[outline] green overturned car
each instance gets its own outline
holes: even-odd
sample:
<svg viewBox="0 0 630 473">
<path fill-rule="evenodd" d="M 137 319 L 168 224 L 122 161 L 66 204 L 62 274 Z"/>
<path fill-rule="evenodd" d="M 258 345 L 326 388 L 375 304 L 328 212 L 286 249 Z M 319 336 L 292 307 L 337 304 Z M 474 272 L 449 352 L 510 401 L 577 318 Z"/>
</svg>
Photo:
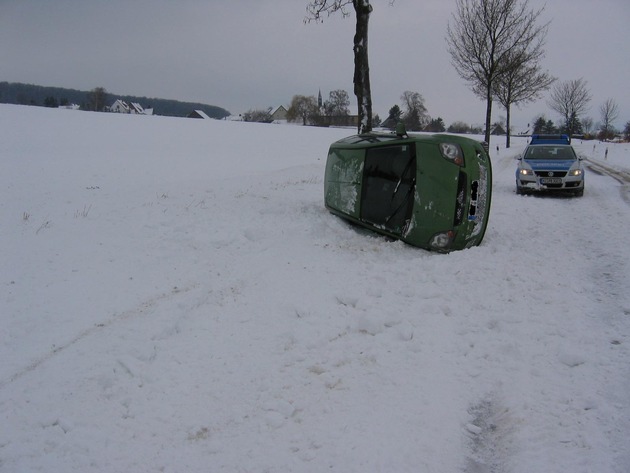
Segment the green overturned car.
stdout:
<svg viewBox="0 0 630 473">
<path fill-rule="evenodd" d="M 464 137 L 449 135 L 409 135 L 401 128 L 395 133 L 374 133 L 355 135 L 339 140 L 330 146 L 326 167 L 324 187 L 326 208 L 332 213 L 382 234 L 428 250 L 446 252 L 468 248 L 480 244 L 486 231 L 491 203 L 492 171 L 488 154 L 480 142 Z"/>
</svg>

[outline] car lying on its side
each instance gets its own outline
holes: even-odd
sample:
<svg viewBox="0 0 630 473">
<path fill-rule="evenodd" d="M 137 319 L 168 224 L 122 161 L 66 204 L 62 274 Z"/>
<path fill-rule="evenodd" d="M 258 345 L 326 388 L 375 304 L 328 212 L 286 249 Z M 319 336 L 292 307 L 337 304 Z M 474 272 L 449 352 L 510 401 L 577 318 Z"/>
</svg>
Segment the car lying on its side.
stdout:
<svg viewBox="0 0 630 473">
<path fill-rule="evenodd" d="M 559 192 L 572 194 L 578 196 L 582 196 L 584 191 L 584 169 L 582 165 L 582 159 L 578 157 L 570 143 L 570 138 L 566 135 L 532 135 L 531 141 L 520 158 L 516 172 L 516 194 L 523 194 L 533 192 Z"/>
<path fill-rule="evenodd" d="M 492 169 L 488 154 L 480 142 L 465 137 L 446 135 L 409 135 L 400 127 L 396 133 L 374 133 L 355 135 L 340 140 L 330 145 L 325 174 L 325 205 L 332 213 L 377 232 L 425 249 L 441 252 L 459 250 L 480 244 L 486 231 L 491 203 Z"/>
</svg>

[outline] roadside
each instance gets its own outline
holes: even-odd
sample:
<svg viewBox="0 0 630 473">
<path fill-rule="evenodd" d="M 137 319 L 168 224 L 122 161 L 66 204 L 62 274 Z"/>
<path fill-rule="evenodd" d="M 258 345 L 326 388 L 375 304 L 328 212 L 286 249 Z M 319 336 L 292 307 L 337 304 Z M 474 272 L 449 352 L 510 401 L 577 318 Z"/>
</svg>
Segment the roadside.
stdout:
<svg viewBox="0 0 630 473">
<path fill-rule="evenodd" d="M 601 161 L 585 157 L 584 160 L 586 165 L 589 170 L 597 174 L 610 176 L 621 184 L 620 193 L 621 198 L 630 206 L 630 171 L 625 169 L 614 167 L 604 163 Z"/>
</svg>

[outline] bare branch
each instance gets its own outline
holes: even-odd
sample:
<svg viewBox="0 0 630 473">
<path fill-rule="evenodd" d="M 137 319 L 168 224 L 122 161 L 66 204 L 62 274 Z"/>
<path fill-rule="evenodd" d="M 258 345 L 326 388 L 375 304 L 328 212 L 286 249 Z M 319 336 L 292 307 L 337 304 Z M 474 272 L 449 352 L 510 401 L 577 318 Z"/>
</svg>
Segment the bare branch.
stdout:
<svg viewBox="0 0 630 473">
<path fill-rule="evenodd" d="M 588 110 L 588 105 L 591 99 L 591 96 L 584 79 L 580 78 L 581 79 L 566 81 L 558 84 L 552 89 L 551 96 L 548 102 L 548 106 L 563 117 L 568 133 L 573 132 L 571 125 L 572 121 L 578 119 L 582 114 Z"/>
<path fill-rule="evenodd" d="M 339 10 L 344 18 L 350 15 L 350 11 L 348 11 L 347 6 L 353 4 L 353 0 L 314 0 L 306 6 L 307 15 L 304 20 L 305 23 L 309 23 L 313 21 L 320 23 L 324 21 L 324 15 L 328 17 Z"/>
<path fill-rule="evenodd" d="M 619 114 L 619 108 L 616 102 L 612 98 L 608 98 L 600 107 L 600 111 L 602 122 L 601 130 L 604 139 L 608 139 L 613 132 L 613 122 L 618 118 Z"/>
<path fill-rule="evenodd" d="M 543 49 L 549 23 L 538 26 L 538 21 L 544 9 L 534 11 L 529 9 L 528 0 L 456 0 L 456 11 L 448 25 L 446 39 L 452 63 L 460 76 L 469 83 L 472 91 L 481 98 L 486 99 L 486 122 L 485 139 L 489 142 L 490 136 L 492 102 L 497 82 L 510 71 L 525 64 L 537 64 L 538 59 L 543 56 Z"/>
</svg>

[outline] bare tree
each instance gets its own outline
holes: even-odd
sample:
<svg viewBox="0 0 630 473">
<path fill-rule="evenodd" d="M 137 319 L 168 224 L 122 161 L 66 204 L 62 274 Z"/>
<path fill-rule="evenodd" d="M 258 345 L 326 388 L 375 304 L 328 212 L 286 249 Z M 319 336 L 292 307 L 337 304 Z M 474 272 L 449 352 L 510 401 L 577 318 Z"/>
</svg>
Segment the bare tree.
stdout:
<svg viewBox="0 0 630 473">
<path fill-rule="evenodd" d="M 291 104 L 287 112 L 287 120 L 292 121 L 302 120 L 302 124 L 306 125 L 319 115 L 317 100 L 314 96 L 295 95 L 292 99 Z"/>
<path fill-rule="evenodd" d="M 372 129 L 372 105 L 368 55 L 368 29 L 369 17 L 373 9 L 369 0 L 314 0 L 307 4 L 307 13 L 306 22 L 314 21 L 323 22 L 324 15 L 328 16 L 339 11 L 345 17 L 349 16 L 348 5 L 353 5 L 356 17 L 356 30 L 354 38 L 354 93 L 357 98 L 359 123 L 358 128 L 359 133 L 369 133 Z"/>
<path fill-rule="evenodd" d="M 88 102 L 91 110 L 96 111 L 103 111 L 106 104 L 107 98 L 107 92 L 105 88 L 101 87 L 98 87 L 91 90 L 88 94 Z"/>
<path fill-rule="evenodd" d="M 521 59 L 512 60 L 513 54 L 508 54 L 508 60 L 513 62 L 513 67 L 508 69 L 504 74 L 498 77 L 493 90 L 496 98 L 506 110 L 506 148 L 510 148 L 511 116 L 511 105 L 530 102 L 540 98 L 543 91 L 548 89 L 556 79 L 547 73 L 541 71 L 539 61 L 543 56 L 542 47 L 544 43 L 538 42 L 537 47 L 525 53 L 518 52 L 514 54 L 520 55 Z"/>
<path fill-rule="evenodd" d="M 608 98 L 600 107 L 600 112 L 602 121 L 601 130 L 604 140 L 608 139 L 613 132 L 613 127 L 612 123 L 619 117 L 618 105 L 612 98 Z"/>
<path fill-rule="evenodd" d="M 535 11 L 528 9 L 528 0 L 518 4 L 518 0 L 456 0 L 456 11 L 453 15 L 453 23 L 449 22 L 446 38 L 453 65 L 461 77 L 469 83 L 474 93 L 486 101 L 485 136 L 486 143 L 490 140 L 492 105 L 495 82 L 508 71 L 514 67 L 514 61 L 522 62 L 521 55 L 542 46 L 548 25 L 537 26 L 537 21 L 543 9 Z"/>
<path fill-rule="evenodd" d="M 593 119 L 589 117 L 586 117 L 581 120 L 582 126 L 582 128 L 585 134 L 590 134 L 593 127 Z"/>
<path fill-rule="evenodd" d="M 575 132 L 576 123 L 579 118 L 588 108 L 588 104 L 591 100 L 591 96 L 584 79 L 580 78 L 581 79 L 566 81 L 555 85 L 552 91 L 548 104 L 550 108 L 558 113 L 563 117 L 566 131 L 570 135 Z"/>
<path fill-rule="evenodd" d="M 411 131 L 416 131 L 420 130 L 429 122 L 429 118 L 427 114 L 427 109 L 425 105 L 423 96 L 419 92 L 406 91 L 401 95 L 401 99 L 405 112 L 402 118 L 407 129 Z"/>
<path fill-rule="evenodd" d="M 267 109 L 251 109 L 243 114 L 243 120 L 248 122 L 271 123 L 273 121 L 272 112 L 272 107 L 268 107 Z"/>
<path fill-rule="evenodd" d="M 325 102 L 324 106 L 328 115 L 333 116 L 345 116 L 349 115 L 349 108 L 350 102 L 348 94 L 345 90 L 338 89 L 330 92 L 329 95 L 329 99 Z"/>
</svg>

